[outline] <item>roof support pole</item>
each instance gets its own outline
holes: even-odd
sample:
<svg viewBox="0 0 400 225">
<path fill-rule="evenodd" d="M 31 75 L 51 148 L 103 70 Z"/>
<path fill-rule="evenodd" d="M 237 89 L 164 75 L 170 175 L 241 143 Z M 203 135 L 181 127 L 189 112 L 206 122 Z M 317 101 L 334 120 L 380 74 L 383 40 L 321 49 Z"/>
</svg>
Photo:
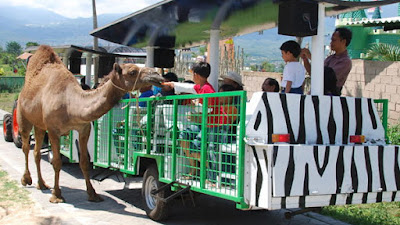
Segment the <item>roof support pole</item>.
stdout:
<svg viewBox="0 0 400 225">
<path fill-rule="evenodd" d="M 146 67 L 152 67 L 150 68 L 154 67 L 154 46 L 148 46 L 146 49 L 147 56 L 146 59 L 146 64 L 145 62 Z"/>
<path fill-rule="evenodd" d="M 318 3 L 318 30 L 317 35 L 312 37 L 312 47 L 311 51 L 312 55 L 311 68 L 311 95 L 324 95 L 324 44 L 325 22 L 324 24 L 325 16 L 325 3 Z"/>
<path fill-rule="evenodd" d="M 218 83 L 219 69 L 220 57 L 219 50 L 220 30 L 218 29 L 211 29 L 210 32 L 210 47 L 209 51 L 210 55 L 209 57 L 209 61 L 211 68 L 211 72 L 208 80 L 210 84 L 214 87 L 215 90 L 218 90 Z"/>
<path fill-rule="evenodd" d="M 91 82 L 91 74 L 92 70 L 91 72 L 92 62 L 92 55 L 91 53 L 87 53 L 86 56 L 86 68 L 85 83 L 90 87 L 92 87 Z"/>
</svg>

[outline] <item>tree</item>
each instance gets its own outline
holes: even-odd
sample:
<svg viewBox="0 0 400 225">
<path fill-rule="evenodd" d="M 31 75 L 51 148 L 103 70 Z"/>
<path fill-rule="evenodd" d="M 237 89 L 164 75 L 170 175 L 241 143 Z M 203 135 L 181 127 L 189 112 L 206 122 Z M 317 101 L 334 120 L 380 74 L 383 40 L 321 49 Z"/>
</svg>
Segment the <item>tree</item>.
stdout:
<svg viewBox="0 0 400 225">
<path fill-rule="evenodd" d="M 379 43 L 377 44 L 373 44 L 367 52 L 367 59 L 374 59 L 380 61 L 400 61 L 400 47 L 396 45 L 394 45 L 383 43 Z"/>
<path fill-rule="evenodd" d="M 261 66 L 263 68 L 261 69 L 267 72 L 274 72 L 275 70 L 275 65 L 267 61 L 264 61 Z"/>
<path fill-rule="evenodd" d="M 6 52 L 12 54 L 17 55 L 21 54 L 22 50 L 22 48 L 20 44 L 14 41 L 10 41 L 12 42 L 7 42 L 6 47 Z"/>
<path fill-rule="evenodd" d="M 29 47 L 34 46 L 38 46 L 40 45 L 36 42 L 27 42 L 26 44 L 26 48 Z"/>
</svg>

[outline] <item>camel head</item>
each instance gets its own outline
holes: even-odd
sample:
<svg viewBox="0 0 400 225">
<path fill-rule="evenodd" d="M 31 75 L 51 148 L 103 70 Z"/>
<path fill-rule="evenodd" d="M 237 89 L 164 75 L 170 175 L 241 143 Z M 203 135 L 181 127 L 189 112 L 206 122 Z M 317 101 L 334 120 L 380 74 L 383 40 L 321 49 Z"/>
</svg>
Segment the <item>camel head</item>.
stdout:
<svg viewBox="0 0 400 225">
<path fill-rule="evenodd" d="M 141 68 L 134 64 L 124 64 L 118 65 L 120 64 L 115 63 L 111 72 L 111 79 L 115 85 L 126 91 L 137 90 L 144 86 L 151 85 L 159 86 L 160 88 L 162 82 L 164 82 L 164 78 L 157 73 L 154 69 L 146 67 Z"/>
</svg>

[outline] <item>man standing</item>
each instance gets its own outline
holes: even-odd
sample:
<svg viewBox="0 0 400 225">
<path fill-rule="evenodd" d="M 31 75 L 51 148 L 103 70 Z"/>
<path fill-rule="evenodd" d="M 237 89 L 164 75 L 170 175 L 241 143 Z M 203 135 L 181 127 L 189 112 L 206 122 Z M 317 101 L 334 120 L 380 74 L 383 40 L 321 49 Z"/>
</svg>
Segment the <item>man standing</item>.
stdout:
<svg viewBox="0 0 400 225">
<path fill-rule="evenodd" d="M 332 36 L 330 45 L 332 50 L 336 53 L 327 57 L 324 62 L 324 66 L 332 68 L 336 74 L 338 91 L 341 93 L 341 91 L 344 85 L 350 71 L 352 67 L 352 63 L 347 51 L 347 46 L 351 43 L 352 33 L 348 28 L 336 28 Z M 309 61 L 311 58 L 311 54 L 309 49 L 303 49 L 300 55 L 304 62 L 304 66 L 307 72 L 311 75 L 311 65 Z"/>
</svg>

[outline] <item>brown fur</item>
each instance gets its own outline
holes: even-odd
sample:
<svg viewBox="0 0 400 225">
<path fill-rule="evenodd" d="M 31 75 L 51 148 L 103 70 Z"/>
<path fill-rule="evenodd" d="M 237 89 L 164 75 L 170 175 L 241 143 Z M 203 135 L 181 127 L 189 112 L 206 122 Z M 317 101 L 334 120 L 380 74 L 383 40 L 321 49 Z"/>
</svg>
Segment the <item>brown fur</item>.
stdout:
<svg viewBox="0 0 400 225">
<path fill-rule="evenodd" d="M 22 185 L 33 184 L 28 167 L 28 155 L 30 148 L 30 133 L 33 126 L 35 134 L 35 145 L 34 154 L 38 177 L 37 189 L 48 189 L 41 175 L 40 164 L 40 151 L 45 133 L 47 130 L 54 157 L 52 162 L 55 173 L 54 187 L 50 201 L 54 203 L 64 202 L 59 185 L 59 173 L 61 168 L 60 147 L 60 137 L 66 134 L 71 130 L 77 130 L 79 134 L 79 147 L 80 155 L 79 164 L 84 176 L 90 201 L 102 201 L 101 197 L 97 195 L 91 184 L 89 177 L 89 161 L 87 151 L 87 143 L 90 133 L 90 122 L 100 117 L 112 108 L 112 107 L 128 90 L 137 89 L 150 83 L 159 83 L 163 81 L 162 77 L 153 74 L 151 69 L 145 68 L 141 69 L 133 64 L 114 65 L 109 80 L 96 90 L 84 91 L 70 71 L 64 66 L 59 58 L 49 46 L 40 46 L 36 53 L 32 56 L 29 62 L 24 86 L 19 96 L 17 110 L 17 119 L 23 144 L 22 148 L 25 156 L 25 172 L 21 180 Z"/>
</svg>

